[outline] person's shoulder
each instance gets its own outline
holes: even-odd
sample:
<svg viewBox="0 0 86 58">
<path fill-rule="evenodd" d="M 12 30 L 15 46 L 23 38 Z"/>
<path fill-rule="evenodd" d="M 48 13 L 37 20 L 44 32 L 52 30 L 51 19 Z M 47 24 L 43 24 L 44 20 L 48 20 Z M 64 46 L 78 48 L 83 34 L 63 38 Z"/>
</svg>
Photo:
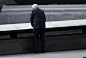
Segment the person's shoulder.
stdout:
<svg viewBox="0 0 86 58">
<path fill-rule="evenodd" d="M 40 9 L 40 11 L 44 12 L 44 10 Z"/>
<path fill-rule="evenodd" d="M 42 11 L 44 11 L 40 8 L 37 8 Z"/>
</svg>

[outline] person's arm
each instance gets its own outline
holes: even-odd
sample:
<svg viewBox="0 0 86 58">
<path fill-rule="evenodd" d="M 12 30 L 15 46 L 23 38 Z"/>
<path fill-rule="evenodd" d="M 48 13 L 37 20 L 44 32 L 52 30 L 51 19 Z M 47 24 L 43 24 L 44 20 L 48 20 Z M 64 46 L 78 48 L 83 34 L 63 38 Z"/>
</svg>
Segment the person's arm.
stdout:
<svg viewBox="0 0 86 58">
<path fill-rule="evenodd" d="M 44 17 L 46 22 L 46 17 L 44 12 Z"/>
<path fill-rule="evenodd" d="M 33 23 L 34 15 L 31 10 L 31 15 L 30 20 L 32 28 L 33 27 Z"/>
</svg>

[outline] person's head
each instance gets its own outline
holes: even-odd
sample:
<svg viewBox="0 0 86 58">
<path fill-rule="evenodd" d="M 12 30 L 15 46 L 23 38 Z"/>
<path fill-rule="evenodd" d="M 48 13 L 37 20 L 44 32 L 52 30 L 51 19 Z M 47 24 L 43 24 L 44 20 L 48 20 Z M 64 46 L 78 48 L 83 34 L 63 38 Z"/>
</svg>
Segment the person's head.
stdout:
<svg viewBox="0 0 86 58">
<path fill-rule="evenodd" d="M 32 7 L 34 9 L 35 9 L 39 6 L 37 4 L 33 4 Z"/>
</svg>

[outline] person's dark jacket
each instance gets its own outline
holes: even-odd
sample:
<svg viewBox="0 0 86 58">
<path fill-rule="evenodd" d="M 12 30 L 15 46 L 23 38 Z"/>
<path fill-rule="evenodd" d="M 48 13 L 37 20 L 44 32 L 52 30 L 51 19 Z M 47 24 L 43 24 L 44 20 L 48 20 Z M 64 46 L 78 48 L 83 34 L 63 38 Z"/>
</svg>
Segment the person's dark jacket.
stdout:
<svg viewBox="0 0 86 58">
<path fill-rule="evenodd" d="M 1 12 L 3 5 L 0 5 L 0 12 Z"/>
<path fill-rule="evenodd" d="M 31 19 L 30 17 L 31 24 L 34 29 L 43 28 L 45 28 L 45 23 L 46 19 L 44 11 L 40 9 L 37 7 L 36 9 L 32 10 Z"/>
</svg>

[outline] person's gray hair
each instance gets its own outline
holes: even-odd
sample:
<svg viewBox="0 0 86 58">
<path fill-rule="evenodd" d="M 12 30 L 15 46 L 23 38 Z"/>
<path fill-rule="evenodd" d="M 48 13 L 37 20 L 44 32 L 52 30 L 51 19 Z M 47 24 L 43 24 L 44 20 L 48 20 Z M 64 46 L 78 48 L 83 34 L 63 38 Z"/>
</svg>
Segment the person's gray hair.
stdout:
<svg viewBox="0 0 86 58">
<path fill-rule="evenodd" d="M 33 4 L 32 7 L 33 9 L 36 5 L 37 8 L 39 6 L 37 4 Z"/>
</svg>

